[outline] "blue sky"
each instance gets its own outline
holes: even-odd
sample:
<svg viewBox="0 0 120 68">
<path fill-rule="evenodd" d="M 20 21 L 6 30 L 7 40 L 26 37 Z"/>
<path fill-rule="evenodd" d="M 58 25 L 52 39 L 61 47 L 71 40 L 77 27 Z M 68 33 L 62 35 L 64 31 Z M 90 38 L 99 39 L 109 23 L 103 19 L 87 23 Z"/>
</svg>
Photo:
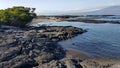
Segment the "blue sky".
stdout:
<svg viewBox="0 0 120 68">
<path fill-rule="evenodd" d="M 116 5 L 120 5 L 120 0 L 0 0 L 0 9 L 2 9 L 14 6 L 20 6 L 33 7 L 37 9 L 36 12 L 40 14 L 48 13 L 57 12 L 71 11 L 74 10 L 82 10 L 95 8 L 99 7 L 98 8 L 106 6 Z"/>
</svg>

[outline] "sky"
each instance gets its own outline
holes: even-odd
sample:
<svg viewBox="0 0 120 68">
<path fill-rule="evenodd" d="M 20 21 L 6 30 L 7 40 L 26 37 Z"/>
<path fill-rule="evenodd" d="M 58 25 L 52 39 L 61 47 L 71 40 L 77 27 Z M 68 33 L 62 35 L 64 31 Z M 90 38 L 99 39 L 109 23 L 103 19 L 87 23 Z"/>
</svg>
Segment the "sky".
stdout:
<svg viewBox="0 0 120 68">
<path fill-rule="evenodd" d="M 101 8 L 102 7 L 116 5 L 120 5 L 120 0 L 0 0 L 0 9 L 4 9 L 9 7 L 18 6 L 24 6 L 29 7 L 36 8 L 36 13 L 41 14 L 48 14 L 58 12 L 63 12 L 77 10 L 85 11 L 89 9 Z"/>
</svg>

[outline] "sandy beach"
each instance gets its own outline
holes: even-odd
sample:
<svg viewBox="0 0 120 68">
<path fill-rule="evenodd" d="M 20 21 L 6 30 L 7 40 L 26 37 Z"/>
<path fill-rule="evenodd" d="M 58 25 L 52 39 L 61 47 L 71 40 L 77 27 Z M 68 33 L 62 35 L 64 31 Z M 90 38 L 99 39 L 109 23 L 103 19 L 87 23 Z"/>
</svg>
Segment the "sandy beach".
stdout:
<svg viewBox="0 0 120 68">
<path fill-rule="evenodd" d="M 72 50 L 67 50 L 66 53 L 66 57 L 69 58 L 80 58 L 82 60 L 87 59 L 91 58 L 86 55 L 81 51 L 82 52 L 78 51 Z"/>
<path fill-rule="evenodd" d="M 35 18 L 37 19 L 33 19 L 31 23 L 32 24 L 40 22 L 38 23 L 43 22 L 45 22 L 43 23 L 48 22 L 61 22 L 61 20 L 59 19 L 53 19 L 41 18 Z"/>
<path fill-rule="evenodd" d="M 75 51 L 71 50 L 67 50 L 66 53 L 66 58 L 69 59 L 73 59 L 73 58 L 78 60 L 82 60 L 83 61 L 77 63 L 80 63 L 81 67 L 82 68 L 120 68 L 120 58 L 113 58 L 115 59 L 111 58 L 113 59 L 107 58 L 91 58 L 84 54 L 84 52 L 80 52 L 79 50 L 79 52 L 74 50 Z"/>
</svg>

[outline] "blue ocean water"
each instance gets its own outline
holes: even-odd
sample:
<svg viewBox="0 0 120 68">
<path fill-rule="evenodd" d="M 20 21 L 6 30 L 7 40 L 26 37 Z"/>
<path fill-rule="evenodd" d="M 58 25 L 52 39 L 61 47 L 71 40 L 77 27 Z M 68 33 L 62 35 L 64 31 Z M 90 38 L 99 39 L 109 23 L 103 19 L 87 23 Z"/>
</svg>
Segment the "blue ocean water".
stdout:
<svg viewBox="0 0 120 68">
<path fill-rule="evenodd" d="M 88 32 L 84 33 L 81 35 L 79 35 L 75 37 L 74 38 L 59 42 L 59 45 L 60 43 L 62 47 L 68 50 L 75 50 L 84 52 L 86 55 L 92 58 L 104 57 L 111 58 L 115 58 L 120 57 L 120 24 L 111 24 L 107 23 L 103 24 L 94 24 L 79 22 L 63 22 L 51 23 L 53 22 L 49 23 L 39 23 L 39 25 L 43 25 L 44 24 L 44 25 L 55 26 L 72 26 L 80 28 L 87 29 Z"/>
</svg>

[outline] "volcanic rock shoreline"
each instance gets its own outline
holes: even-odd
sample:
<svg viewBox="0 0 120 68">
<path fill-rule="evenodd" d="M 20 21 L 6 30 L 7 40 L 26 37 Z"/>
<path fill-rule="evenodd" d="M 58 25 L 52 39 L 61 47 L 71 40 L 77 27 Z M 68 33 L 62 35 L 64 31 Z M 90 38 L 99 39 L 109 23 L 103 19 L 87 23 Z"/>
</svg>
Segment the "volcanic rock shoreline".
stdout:
<svg viewBox="0 0 120 68">
<path fill-rule="evenodd" d="M 120 59 L 104 59 L 106 58 L 100 59 L 92 59 L 88 58 L 84 59 L 77 57 L 78 54 L 81 58 L 82 54 L 79 54 L 79 52 L 71 51 L 70 50 L 69 55 L 67 55 L 67 52 L 56 42 L 68 39 L 83 33 L 87 31 L 82 29 L 70 26 L 52 26 L 34 27 L 27 27 L 22 29 L 17 27 L 5 26 L 1 26 L 0 29 L 0 68 L 120 68 Z M 73 53 L 74 55 L 74 57 L 70 57 L 72 56 Z M 83 57 L 85 57 L 84 55 Z"/>
<path fill-rule="evenodd" d="M 67 20 L 65 21 L 74 22 L 79 22 L 90 23 L 94 23 L 98 24 L 105 23 L 118 24 L 120 24 L 120 22 L 118 21 L 112 21 L 100 20 L 95 20 L 83 19 L 79 19 L 77 20 Z"/>
<path fill-rule="evenodd" d="M 35 27 L 28 27 L 23 29 L 15 27 L 7 26 L 1 26 L 0 29 L 0 68 L 55 68 L 67 68 L 71 67 L 73 68 L 77 66 L 80 67 L 80 65 L 76 63 L 82 60 L 78 60 L 64 59 L 62 58 L 65 58 L 65 52 L 61 46 L 57 44 L 58 41 L 65 40 L 73 37 L 79 34 L 86 32 L 86 31 L 80 28 L 78 28 L 70 26 L 62 27 L 64 26 L 53 26 Z"/>
</svg>

